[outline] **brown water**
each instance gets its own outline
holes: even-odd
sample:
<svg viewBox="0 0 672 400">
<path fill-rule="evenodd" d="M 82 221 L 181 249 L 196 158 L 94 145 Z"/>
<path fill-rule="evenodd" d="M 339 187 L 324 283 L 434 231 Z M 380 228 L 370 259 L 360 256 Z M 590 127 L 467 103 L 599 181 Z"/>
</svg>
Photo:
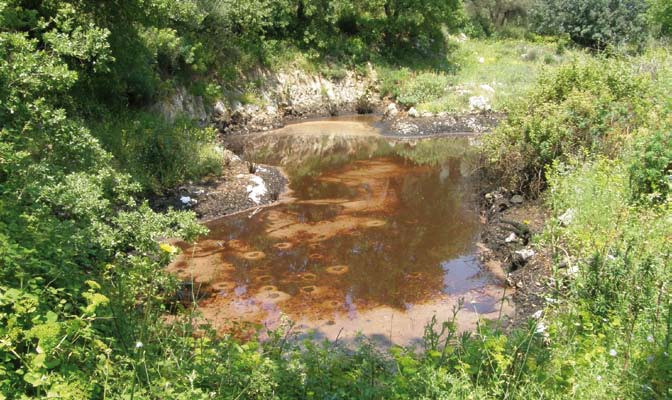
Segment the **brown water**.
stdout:
<svg viewBox="0 0 672 400">
<path fill-rule="evenodd" d="M 292 199 L 280 205 L 209 222 L 210 235 L 192 247 L 182 244 L 183 253 L 170 268 L 183 277 L 193 278 L 210 295 L 199 303 L 205 318 L 222 331 L 241 333 L 248 322 L 275 329 L 285 315 L 296 323 L 297 332 L 310 332 L 319 338 L 349 340 L 359 332 L 384 344 L 411 344 L 421 339 L 425 324 L 435 315 L 440 322 L 451 318 L 460 298 L 465 300 L 457 319 L 460 330 L 473 329 L 479 317 L 493 318 L 499 315 L 503 290 L 499 284 L 479 263 L 476 244 L 480 227 L 478 215 L 472 201 L 474 160 L 468 139 L 439 139 L 415 144 L 391 143 L 373 136 L 353 148 L 326 136 L 340 136 L 330 121 L 328 133 L 311 141 L 288 139 L 302 135 L 270 134 L 279 140 L 266 143 L 277 152 L 267 152 L 266 161 L 284 152 L 303 154 L 293 163 L 284 158 L 291 179 Z M 350 121 L 343 129 L 355 130 Z M 510 313 L 510 307 L 504 302 L 504 313 Z M 311 131 L 304 125 L 300 130 Z"/>
</svg>

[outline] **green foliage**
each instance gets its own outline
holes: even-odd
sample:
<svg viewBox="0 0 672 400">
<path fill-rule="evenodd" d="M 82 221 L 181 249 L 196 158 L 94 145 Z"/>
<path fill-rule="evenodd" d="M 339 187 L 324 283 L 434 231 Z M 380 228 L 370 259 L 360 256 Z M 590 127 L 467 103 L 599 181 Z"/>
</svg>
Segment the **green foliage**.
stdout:
<svg viewBox="0 0 672 400">
<path fill-rule="evenodd" d="M 630 176 L 633 194 L 637 198 L 646 197 L 649 201 L 654 200 L 659 202 L 664 201 L 669 201 L 669 197 L 672 192 L 672 130 L 668 129 L 655 132 L 638 138 L 638 142 L 635 147 L 633 159 L 630 169 Z"/>
<path fill-rule="evenodd" d="M 670 37 L 672 34 L 672 3 L 666 0 L 651 0 L 651 7 L 649 11 L 649 14 L 653 23 L 659 31 L 661 35 Z"/>
<path fill-rule="evenodd" d="M 139 113 L 124 113 L 94 128 L 103 145 L 114 155 L 119 167 L 126 170 L 140 182 L 144 188 L 157 191 L 174 186 L 185 181 L 220 173 L 222 168 L 222 158 L 214 145 L 216 134 L 215 128 L 201 128 L 191 121 L 183 118 L 171 123 L 149 113 L 137 112 Z"/>
<path fill-rule="evenodd" d="M 556 72 L 544 76 L 535 90 L 512 111 L 507 121 L 499 127 L 495 133 L 486 138 L 486 149 L 500 174 L 510 186 L 538 191 L 544 187 L 544 169 L 554 161 L 582 155 L 584 151 L 611 154 L 628 140 L 630 133 L 647 123 L 653 99 L 646 96 L 653 88 L 646 74 L 637 74 L 626 62 L 611 59 L 590 61 L 560 67 Z"/>
<path fill-rule="evenodd" d="M 480 1 L 470 0 L 465 2 L 465 9 L 469 18 L 468 29 L 477 37 L 489 37 L 495 34 L 505 37 L 514 37 L 506 33 L 515 27 L 520 27 L 524 30 L 527 23 L 528 14 L 532 7 L 534 2 L 530 0 L 492 0 Z M 523 37 L 516 37 L 519 39 Z"/>
<path fill-rule="evenodd" d="M 647 2 L 643 0 L 542 0 L 534 10 L 537 29 L 544 34 L 568 35 L 576 43 L 583 46 L 600 49 L 608 45 L 617 45 L 625 43 L 641 45 L 648 32 L 646 22 Z"/>
</svg>

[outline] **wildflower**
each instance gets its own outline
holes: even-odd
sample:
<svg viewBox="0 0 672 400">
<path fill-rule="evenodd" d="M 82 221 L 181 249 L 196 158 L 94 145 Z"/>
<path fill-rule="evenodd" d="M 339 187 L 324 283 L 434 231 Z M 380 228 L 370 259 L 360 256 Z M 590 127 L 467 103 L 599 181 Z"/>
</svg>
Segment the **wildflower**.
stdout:
<svg viewBox="0 0 672 400">
<path fill-rule="evenodd" d="M 652 335 L 648 335 L 650 336 L 647 336 L 647 341 L 650 343 L 654 343 L 654 337 Z"/>
<path fill-rule="evenodd" d="M 613 357 L 616 357 L 617 355 L 617 351 L 615 349 L 611 349 L 609 352 L 609 355 Z"/>
<path fill-rule="evenodd" d="M 540 334 L 545 332 L 547 328 L 545 324 L 544 323 L 540 321 L 537 325 L 535 333 L 540 333 Z"/>
<path fill-rule="evenodd" d="M 169 254 L 174 254 L 177 252 L 177 248 L 167 243 L 161 243 L 159 246 L 161 250 Z"/>
<path fill-rule="evenodd" d="M 602 381 L 602 377 L 601 375 L 597 375 L 596 378 L 597 381 Z"/>
<path fill-rule="evenodd" d="M 135 348 L 138 349 L 142 348 L 143 347 L 143 343 L 141 341 L 137 341 L 135 345 Z"/>
</svg>

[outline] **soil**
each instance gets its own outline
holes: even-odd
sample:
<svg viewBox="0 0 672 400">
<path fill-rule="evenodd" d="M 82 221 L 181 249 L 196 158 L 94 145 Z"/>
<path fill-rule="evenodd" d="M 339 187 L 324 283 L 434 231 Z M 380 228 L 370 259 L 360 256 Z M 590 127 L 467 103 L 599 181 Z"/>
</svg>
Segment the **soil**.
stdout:
<svg viewBox="0 0 672 400">
<path fill-rule="evenodd" d="M 166 192 L 151 200 L 150 204 L 155 210 L 164 211 L 170 208 L 177 210 L 193 210 L 201 222 L 251 209 L 263 207 L 277 203 L 287 197 L 289 193 L 286 188 L 288 180 L 281 168 L 267 165 L 250 163 L 243 160 L 228 150 L 225 150 L 223 173 L 219 176 L 209 177 L 200 182 L 187 184 Z M 255 186 L 254 177 L 261 178 L 266 188 L 265 192 L 255 201 L 250 194 L 250 189 Z"/>
<path fill-rule="evenodd" d="M 481 261 L 492 271 L 499 271 L 499 277 L 504 278 L 513 291 L 512 298 L 515 304 L 515 314 L 511 327 L 519 326 L 526 323 L 529 318 L 544 308 L 547 296 L 551 289 L 552 264 L 550 255 L 547 249 L 532 245 L 533 237 L 543 231 L 548 216 L 540 199 L 529 200 L 522 197 L 522 203 L 515 203 L 511 201 L 515 194 L 499 189 L 483 194 L 481 204 L 481 220 L 483 227 L 481 238 Z M 535 253 L 524 260 L 517 251 L 531 250 Z M 524 227 L 521 235 L 519 227 Z"/>
</svg>

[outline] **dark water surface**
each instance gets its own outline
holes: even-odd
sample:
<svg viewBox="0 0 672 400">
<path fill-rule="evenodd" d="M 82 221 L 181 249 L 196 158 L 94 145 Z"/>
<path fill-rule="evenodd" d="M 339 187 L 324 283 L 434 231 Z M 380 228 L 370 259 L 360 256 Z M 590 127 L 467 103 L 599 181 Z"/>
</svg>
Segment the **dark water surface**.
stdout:
<svg viewBox="0 0 672 400">
<path fill-rule="evenodd" d="M 292 198 L 279 205 L 209 222 L 210 234 L 194 246 L 182 244 L 183 254 L 170 268 L 179 274 L 194 279 L 210 296 L 199 302 L 205 317 L 222 331 L 239 330 L 246 323 L 262 324 L 272 329 L 280 324 L 283 315 L 296 322 L 298 331 L 313 332 L 317 337 L 350 338 L 359 332 L 386 343 L 410 344 L 421 337 L 425 323 L 435 314 L 439 320 L 450 319 L 460 297 L 466 300 L 457 322 L 462 329 L 472 329 L 481 313 L 491 317 L 499 313 L 502 288 L 480 265 L 476 246 L 480 225 L 473 199 L 473 173 L 477 167 L 475 155 L 468 138 L 448 138 L 412 143 L 391 143 L 380 137 L 366 135 L 363 139 L 342 138 L 331 120 L 328 133 L 310 135 L 273 133 L 257 141 L 264 143 L 264 150 L 252 150 L 265 161 L 284 164 L 291 180 Z M 356 129 L 350 122 L 344 129 Z M 295 161 L 291 154 L 301 154 Z"/>
</svg>

